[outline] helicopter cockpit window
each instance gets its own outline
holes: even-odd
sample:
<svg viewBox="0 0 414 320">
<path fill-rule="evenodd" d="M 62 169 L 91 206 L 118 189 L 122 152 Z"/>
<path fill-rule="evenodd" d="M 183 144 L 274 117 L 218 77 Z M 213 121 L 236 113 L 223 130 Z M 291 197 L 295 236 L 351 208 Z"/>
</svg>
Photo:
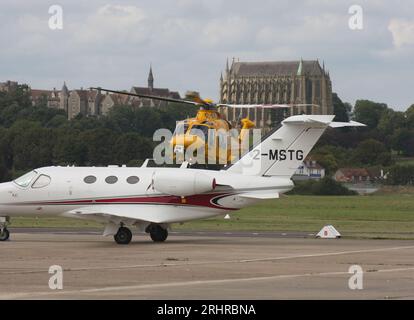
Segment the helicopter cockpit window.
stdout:
<svg viewBox="0 0 414 320">
<path fill-rule="evenodd" d="M 183 134 L 185 134 L 188 128 L 188 124 L 184 122 L 180 122 L 178 123 L 177 123 L 174 133 L 174 135 Z"/>
<path fill-rule="evenodd" d="M 50 184 L 51 180 L 51 178 L 49 176 L 41 174 L 32 185 L 32 188 L 41 188 L 45 187 Z"/>
<path fill-rule="evenodd" d="M 19 186 L 22 187 L 26 187 L 30 185 L 30 184 L 37 175 L 37 172 L 35 171 L 31 171 L 13 181 Z"/>
<path fill-rule="evenodd" d="M 191 135 L 196 135 L 200 136 L 200 138 L 207 140 L 208 138 L 208 127 L 204 125 L 193 125 L 190 132 Z"/>
</svg>

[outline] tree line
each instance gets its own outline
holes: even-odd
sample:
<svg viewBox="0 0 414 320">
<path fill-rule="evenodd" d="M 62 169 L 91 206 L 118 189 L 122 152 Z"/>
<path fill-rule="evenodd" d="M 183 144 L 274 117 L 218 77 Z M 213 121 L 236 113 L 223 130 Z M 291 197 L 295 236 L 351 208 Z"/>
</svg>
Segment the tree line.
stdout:
<svg viewBox="0 0 414 320">
<path fill-rule="evenodd" d="M 198 108 L 179 104 L 171 104 L 166 108 L 135 108 L 128 106 L 113 107 L 107 116 L 95 117 L 87 117 L 80 115 L 69 121 L 65 111 L 46 107 L 46 101 L 42 100 L 34 106 L 30 98 L 27 85 L 19 85 L 15 91 L 9 92 L 0 92 L 0 181 L 8 181 L 33 168 L 52 165 L 104 166 L 114 164 L 136 165 L 144 159 L 151 158 L 155 145 L 152 139 L 154 131 L 159 128 L 167 128 L 174 131 L 176 120 L 195 115 Z"/>
<path fill-rule="evenodd" d="M 411 164 L 403 164 L 400 160 L 405 158 L 414 157 L 414 103 L 404 111 L 396 111 L 386 105 L 388 104 L 374 102 L 369 100 L 357 100 L 353 108 L 347 103 L 343 103 L 337 94 L 333 94 L 333 100 L 336 117 L 334 121 L 343 121 L 354 120 L 366 124 L 366 127 L 334 129 L 328 129 L 316 146 L 312 153 L 313 158 L 327 169 L 328 174 L 332 174 L 340 167 L 370 167 L 385 168 L 389 175 L 388 183 L 396 184 L 404 180 L 404 184 L 414 184 L 414 175 L 403 177 L 399 176 L 411 172 Z"/>
<path fill-rule="evenodd" d="M 154 131 L 159 128 L 166 128 L 173 130 L 177 121 L 196 114 L 198 108 L 179 104 L 170 104 L 167 108 L 163 107 L 158 108 L 122 106 L 112 108 L 107 116 L 95 117 L 87 117 L 80 115 L 69 121 L 64 111 L 46 107 L 46 100 L 42 99 L 34 106 L 30 98 L 27 85 L 19 85 L 16 90 L 9 92 L 0 92 L 0 181 L 7 181 L 33 168 L 52 165 L 63 165 L 96 166 L 114 164 L 134 165 L 146 158 L 150 158 L 155 145 L 152 139 Z M 312 152 L 312 157 L 328 170 L 328 174 L 333 174 L 339 167 L 373 167 L 378 166 L 390 168 L 391 176 L 401 172 L 412 172 L 395 168 L 397 158 L 414 156 L 414 104 L 405 111 L 395 111 L 383 103 L 379 103 L 368 100 L 358 100 L 353 108 L 349 103 L 342 102 L 338 95 L 334 93 L 333 98 L 335 121 L 347 121 L 351 119 L 367 124 L 365 128 L 328 129 Z M 414 184 L 414 177 L 402 179 L 392 176 L 392 181 L 410 181 Z"/>
</svg>

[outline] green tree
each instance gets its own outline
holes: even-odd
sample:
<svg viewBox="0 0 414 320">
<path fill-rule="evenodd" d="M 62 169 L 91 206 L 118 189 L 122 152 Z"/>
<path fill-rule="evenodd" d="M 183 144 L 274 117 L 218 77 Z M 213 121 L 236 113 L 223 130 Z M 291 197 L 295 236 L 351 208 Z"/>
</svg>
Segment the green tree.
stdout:
<svg viewBox="0 0 414 320">
<path fill-rule="evenodd" d="M 354 109 L 354 117 L 356 121 L 361 122 L 365 124 L 372 129 L 377 127 L 381 118 L 383 113 L 387 110 L 387 105 L 383 103 L 378 103 L 368 100 L 357 100 Z"/>
<path fill-rule="evenodd" d="M 125 133 L 118 137 L 115 144 L 114 150 L 116 162 L 118 164 L 127 164 L 134 160 L 142 160 L 152 157 L 153 143 L 151 139 L 142 137 L 136 133 L 131 132 L 129 133 Z"/>
<path fill-rule="evenodd" d="M 95 166 L 115 164 L 115 156 L 114 149 L 118 134 L 115 132 L 105 128 L 98 128 L 94 129 L 85 131 L 80 134 L 80 139 L 86 144 L 87 148 L 87 165 L 91 165 Z"/>
<path fill-rule="evenodd" d="M 332 93 L 333 101 L 333 107 L 335 116 L 334 121 L 339 122 L 348 122 L 349 120 L 349 112 L 352 110 L 348 110 L 349 106 L 349 104 L 344 104 L 337 94 L 336 93 Z"/>
<path fill-rule="evenodd" d="M 88 159 L 88 148 L 79 130 L 66 128 L 64 129 L 55 129 L 54 132 L 56 139 L 53 150 L 53 160 L 54 164 L 61 165 L 76 165 L 80 166 L 85 165 Z"/>
<path fill-rule="evenodd" d="M 414 165 L 395 165 L 390 168 L 389 173 L 387 179 L 387 183 L 393 185 L 414 185 Z"/>
<path fill-rule="evenodd" d="M 325 177 L 319 181 L 315 180 L 311 180 L 302 182 L 295 183 L 295 188 L 288 194 L 312 195 L 328 195 L 332 196 L 345 195 L 356 195 L 356 192 L 350 190 L 341 184 L 332 179 L 328 177 Z"/>
<path fill-rule="evenodd" d="M 414 129 L 402 128 L 398 128 L 394 133 L 391 138 L 392 144 L 393 149 L 406 156 L 414 156 Z"/>
<path fill-rule="evenodd" d="M 414 104 L 412 104 L 407 110 L 405 113 L 407 118 L 407 123 L 410 128 L 414 128 Z"/>
<path fill-rule="evenodd" d="M 363 165 L 367 165 L 371 166 L 378 165 L 382 165 L 386 166 L 391 164 L 392 160 L 391 159 L 391 154 L 386 148 L 384 144 L 376 140 L 372 139 L 368 139 L 363 141 L 362 141 L 354 151 L 353 154 L 353 162 Z"/>
<path fill-rule="evenodd" d="M 43 128 L 37 123 L 33 123 L 31 126 L 29 121 L 18 121 L 11 129 L 13 132 L 13 136 L 11 144 L 13 155 L 13 168 L 16 170 L 25 170 L 50 165 L 52 164 L 53 154 L 54 136 L 51 129 Z"/>
</svg>

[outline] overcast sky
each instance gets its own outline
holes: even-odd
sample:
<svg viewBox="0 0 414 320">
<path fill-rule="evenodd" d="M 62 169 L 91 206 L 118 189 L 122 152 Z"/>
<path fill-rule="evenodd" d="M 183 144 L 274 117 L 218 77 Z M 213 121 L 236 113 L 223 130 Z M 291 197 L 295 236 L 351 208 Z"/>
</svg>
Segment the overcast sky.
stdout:
<svg viewBox="0 0 414 320">
<path fill-rule="evenodd" d="M 357 99 L 364 98 L 386 103 L 395 109 L 404 110 L 414 102 L 414 0 L 367 0 L 363 1 L 301 0 L 294 1 L 284 0 L 141 0 L 130 1 L 80 0 L 54 1 L 0 0 L 0 37 L 2 45 L 0 52 L 0 81 L 17 80 L 39 89 L 60 88 L 65 80 L 69 89 L 93 86 L 98 86 L 129 90 L 132 85 L 146 86 L 149 66 L 152 62 L 156 87 L 167 87 L 182 94 L 188 90 L 197 90 L 205 97 L 218 98 L 220 72 L 224 69 L 226 57 L 234 57 L 243 61 L 317 59 L 324 61 L 330 72 L 334 90 L 343 100 L 353 103 Z M 355 3 L 363 8 L 363 30 L 351 30 L 348 23 L 351 15 L 347 10 Z M 60 5 L 63 9 L 63 30 L 53 30 L 49 29 L 49 8 L 53 5 Z"/>
</svg>

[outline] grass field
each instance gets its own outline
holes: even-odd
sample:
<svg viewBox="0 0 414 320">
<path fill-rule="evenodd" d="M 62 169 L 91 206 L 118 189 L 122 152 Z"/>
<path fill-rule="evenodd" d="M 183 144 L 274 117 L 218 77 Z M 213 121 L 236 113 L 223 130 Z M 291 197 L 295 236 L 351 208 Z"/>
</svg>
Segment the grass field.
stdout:
<svg viewBox="0 0 414 320">
<path fill-rule="evenodd" d="M 400 158 L 396 158 L 396 162 L 397 164 L 406 165 L 414 165 L 414 157 L 398 157 Z"/>
<path fill-rule="evenodd" d="M 182 225 L 173 225 L 174 230 L 211 230 L 240 231 L 303 231 L 316 234 L 325 224 L 332 224 L 341 232 L 344 237 L 387 238 L 414 239 L 414 194 L 381 194 L 383 195 L 359 196 L 331 196 L 285 196 L 280 199 L 263 202 L 255 206 L 238 211 L 231 214 L 231 220 L 225 220 L 221 217 L 207 220 L 189 222 Z M 80 220 L 49 217 L 36 219 L 32 218 L 14 218 L 12 227 L 68 227 L 103 228 L 100 224 Z"/>
</svg>

